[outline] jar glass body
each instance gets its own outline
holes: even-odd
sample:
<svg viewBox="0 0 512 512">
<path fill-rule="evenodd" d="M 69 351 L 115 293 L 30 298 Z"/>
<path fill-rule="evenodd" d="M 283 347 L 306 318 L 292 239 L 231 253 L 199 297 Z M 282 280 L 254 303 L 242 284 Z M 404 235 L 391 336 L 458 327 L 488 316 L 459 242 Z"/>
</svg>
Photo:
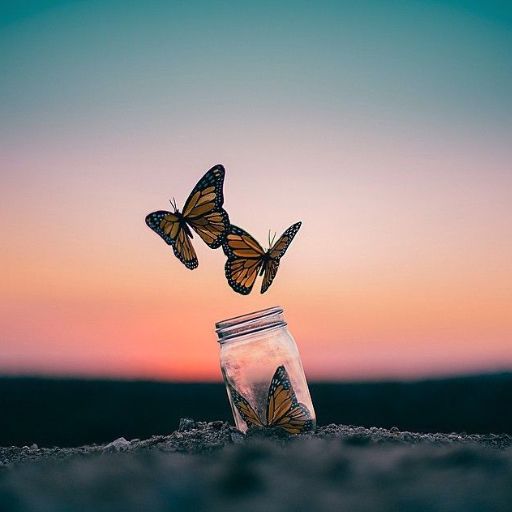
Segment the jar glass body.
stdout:
<svg viewBox="0 0 512 512">
<path fill-rule="evenodd" d="M 245 433 L 250 426 L 260 426 L 281 427 L 293 434 L 314 429 L 316 425 L 315 413 L 297 346 L 287 327 L 281 308 L 275 307 L 216 323 L 220 346 L 220 364 L 235 422 L 237 428 Z M 252 413 L 244 403 L 245 401 L 257 416 L 257 420 L 251 421 Z M 256 425 L 259 419 L 262 425 Z"/>
</svg>

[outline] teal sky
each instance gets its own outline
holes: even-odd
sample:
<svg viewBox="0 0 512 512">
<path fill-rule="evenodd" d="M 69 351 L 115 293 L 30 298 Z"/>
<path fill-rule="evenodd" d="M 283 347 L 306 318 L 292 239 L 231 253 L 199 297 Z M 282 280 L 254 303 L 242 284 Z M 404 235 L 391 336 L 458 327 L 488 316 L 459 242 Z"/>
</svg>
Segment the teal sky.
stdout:
<svg viewBox="0 0 512 512">
<path fill-rule="evenodd" d="M 353 122 L 368 122 L 369 112 L 374 121 L 393 124 L 412 123 L 416 117 L 434 126 L 451 122 L 455 129 L 474 124 L 506 129 L 510 122 L 512 78 L 511 49 L 512 8 L 509 2 L 242 2 L 134 2 L 108 1 L 11 2 L 4 2 L 0 15 L 1 81 L 0 90 L 3 132 L 30 130 L 30 122 L 70 121 L 79 116 L 83 128 L 103 121 L 106 128 L 117 121 L 125 126 L 175 115 L 184 116 L 188 123 L 220 114 L 236 122 L 266 123 L 269 112 L 320 117 L 325 122 L 338 123 L 341 115 Z"/>
</svg>

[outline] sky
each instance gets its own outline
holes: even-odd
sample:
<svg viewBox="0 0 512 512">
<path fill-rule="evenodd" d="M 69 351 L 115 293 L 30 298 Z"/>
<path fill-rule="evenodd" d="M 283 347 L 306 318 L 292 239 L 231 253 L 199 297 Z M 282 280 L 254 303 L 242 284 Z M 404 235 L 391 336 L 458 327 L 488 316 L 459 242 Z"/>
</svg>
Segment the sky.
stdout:
<svg viewBox="0 0 512 512">
<path fill-rule="evenodd" d="M 478 1 L 227 1 L 27 0 L 1 3 L 0 12 L 0 269 L 0 374 L 76 375 L 177 380 L 220 380 L 214 322 L 280 304 L 299 347 L 307 376 L 314 380 L 403 379 L 512 369 L 512 9 L 509 2 Z M 217 162 L 226 166 L 225 205 L 233 223 L 246 229 L 265 245 L 269 228 L 279 234 L 299 219 L 304 224 L 283 260 L 274 284 L 266 294 L 237 295 L 229 287 L 224 276 L 224 255 L 194 238 L 200 267 L 189 272 L 143 222 L 147 212 L 168 208 L 172 196 L 181 207 L 200 176 Z"/>
</svg>

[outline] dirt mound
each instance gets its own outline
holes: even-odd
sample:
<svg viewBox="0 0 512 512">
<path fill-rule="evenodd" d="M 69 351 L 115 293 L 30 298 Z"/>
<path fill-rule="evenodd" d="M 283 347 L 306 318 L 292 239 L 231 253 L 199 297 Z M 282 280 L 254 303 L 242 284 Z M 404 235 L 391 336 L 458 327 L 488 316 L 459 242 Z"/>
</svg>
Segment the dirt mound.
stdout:
<svg viewBox="0 0 512 512">
<path fill-rule="evenodd" d="M 279 431 L 253 430 L 246 436 L 224 422 L 205 423 L 183 418 L 178 429 L 168 436 L 157 436 L 144 440 L 128 440 L 120 438 L 108 444 L 69 448 L 10 447 L 0 449 L 0 511 L 5 512 L 61 512 L 92 510 L 96 512 L 167 511 L 302 511 L 347 510 L 351 512 L 422 511 L 470 512 L 509 511 L 512 498 L 512 437 L 507 435 L 421 434 L 382 429 L 332 425 L 319 428 L 315 433 L 291 438 Z"/>
</svg>

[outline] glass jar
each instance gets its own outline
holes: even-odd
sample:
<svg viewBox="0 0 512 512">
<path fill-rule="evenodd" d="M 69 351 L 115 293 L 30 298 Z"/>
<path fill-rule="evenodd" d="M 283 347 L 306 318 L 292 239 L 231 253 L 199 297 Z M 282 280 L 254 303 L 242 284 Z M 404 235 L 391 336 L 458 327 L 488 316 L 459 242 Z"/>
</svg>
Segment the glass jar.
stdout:
<svg viewBox="0 0 512 512">
<path fill-rule="evenodd" d="M 283 429 L 292 435 L 312 430 L 317 426 L 315 414 L 297 346 L 287 328 L 281 307 L 274 307 L 229 319 L 216 323 L 216 331 L 220 345 L 220 365 L 237 429 L 244 432 L 253 427 L 274 427 Z"/>
</svg>

